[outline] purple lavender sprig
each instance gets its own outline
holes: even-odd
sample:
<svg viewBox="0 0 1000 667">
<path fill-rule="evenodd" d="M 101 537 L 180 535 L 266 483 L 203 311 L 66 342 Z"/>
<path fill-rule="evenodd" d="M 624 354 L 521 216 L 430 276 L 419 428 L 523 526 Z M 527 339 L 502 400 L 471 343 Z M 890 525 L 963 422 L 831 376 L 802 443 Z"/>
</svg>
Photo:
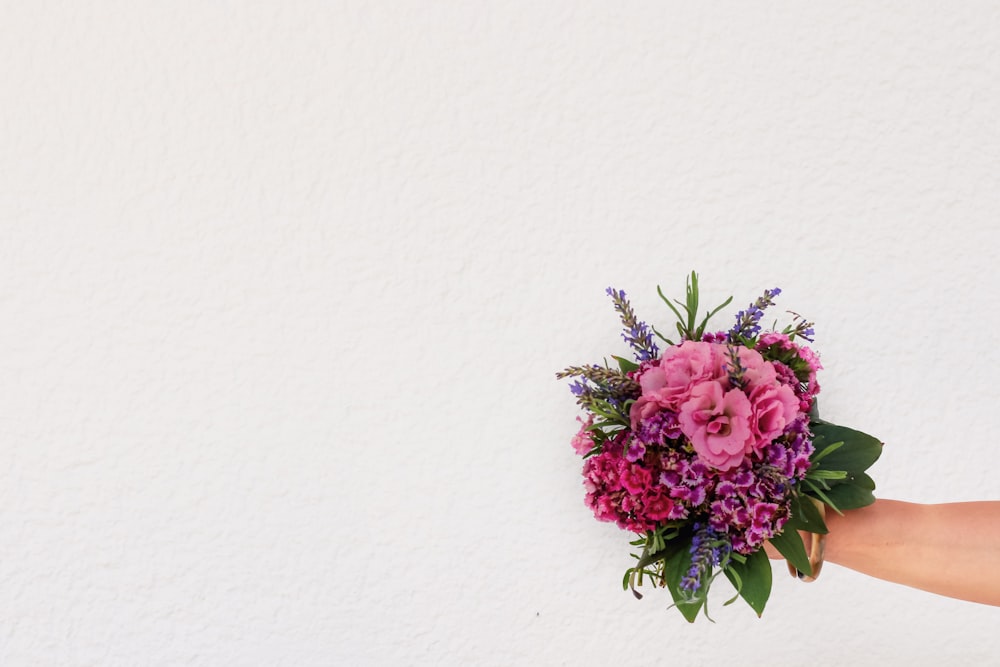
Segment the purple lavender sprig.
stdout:
<svg viewBox="0 0 1000 667">
<path fill-rule="evenodd" d="M 690 550 L 691 556 L 691 565 L 688 571 L 681 579 L 679 587 L 682 591 L 693 597 L 701 588 L 706 578 L 712 571 L 714 567 L 718 566 L 728 559 L 729 553 L 728 543 L 708 525 L 694 524 L 695 532 L 692 538 Z"/>
<path fill-rule="evenodd" d="M 606 416 L 609 407 L 624 424 L 630 423 L 624 410 L 627 401 L 637 399 L 641 393 L 640 384 L 619 370 L 595 365 L 587 366 L 571 366 L 556 374 L 557 379 L 573 377 L 577 379 L 570 385 L 570 390 L 576 397 L 578 405 L 594 413 Z"/>
<path fill-rule="evenodd" d="M 581 377 L 624 400 L 637 398 L 641 391 L 639 383 L 629 377 L 619 370 L 609 368 L 598 365 L 590 365 L 586 366 L 571 366 L 556 374 L 557 380 L 569 377 Z M 580 380 L 571 385 L 571 392 L 578 396 L 593 388 L 586 387 Z"/>
<path fill-rule="evenodd" d="M 780 287 L 769 290 L 765 290 L 762 296 L 748 306 L 747 310 L 741 310 L 736 317 L 736 323 L 729 333 L 730 340 L 737 340 L 741 338 L 753 338 L 762 330 L 759 323 L 767 307 L 773 305 L 773 299 L 781 293 Z"/>
<path fill-rule="evenodd" d="M 731 363 L 727 367 L 727 373 L 731 386 L 743 389 L 744 385 L 744 379 L 745 369 L 740 359 L 738 350 L 736 346 L 730 344 L 727 347 L 727 352 Z"/>
<path fill-rule="evenodd" d="M 783 333 L 787 334 L 791 338 L 799 337 L 811 343 L 815 334 L 813 322 L 807 320 L 802 316 L 797 313 L 790 311 L 794 318 L 794 324 L 786 327 Z"/>
<path fill-rule="evenodd" d="M 638 320 L 623 290 L 616 290 L 609 286 L 605 292 L 613 299 L 615 309 L 619 314 L 624 330 L 622 337 L 632 348 L 637 361 L 642 362 L 654 359 L 658 356 L 659 350 L 653 339 L 653 333 L 646 323 Z"/>
</svg>

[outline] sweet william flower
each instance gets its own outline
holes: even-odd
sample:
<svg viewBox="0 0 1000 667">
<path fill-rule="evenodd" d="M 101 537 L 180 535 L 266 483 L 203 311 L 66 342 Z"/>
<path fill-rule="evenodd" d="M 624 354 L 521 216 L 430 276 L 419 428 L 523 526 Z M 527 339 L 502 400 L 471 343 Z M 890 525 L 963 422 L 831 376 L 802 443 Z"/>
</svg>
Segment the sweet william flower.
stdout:
<svg viewBox="0 0 1000 667">
<path fill-rule="evenodd" d="M 651 473 L 646 469 L 636 464 L 630 464 L 625 469 L 621 476 L 621 485 L 628 491 L 633 494 L 642 494 L 650 486 L 652 479 Z"/>
<path fill-rule="evenodd" d="M 750 425 L 752 406 L 746 395 L 739 388 L 725 391 L 721 383 L 716 381 L 707 381 L 697 385 L 690 391 L 690 398 L 680 407 L 679 420 L 682 431 L 690 440 L 696 453 L 706 463 L 717 470 L 727 470 L 739 465 L 751 450 L 755 440 Z"/>
<path fill-rule="evenodd" d="M 655 521 L 661 521 L 669 518 L 674 509 L 674 503 L 661 488 L 656 490 L 648 490 L 644 496 L 643 501 L 645 509 L 645 514 L 648 519 Z"/>
</svg>

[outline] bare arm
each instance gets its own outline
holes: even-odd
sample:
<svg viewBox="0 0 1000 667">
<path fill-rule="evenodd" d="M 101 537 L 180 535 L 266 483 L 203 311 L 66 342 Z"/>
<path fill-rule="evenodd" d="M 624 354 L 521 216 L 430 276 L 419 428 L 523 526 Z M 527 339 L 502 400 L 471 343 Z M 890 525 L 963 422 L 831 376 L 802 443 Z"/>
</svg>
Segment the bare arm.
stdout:
<svg viewBox="0 0 1000 667">
<path fill-rule="evenodd" d="M 1000 501 L 926 505 L 881 499 L 867 507 L 847 512 L 842 516 L 827 511 L 827 524 L 830 532 L 826 539 L 825 560 L 880 579 L 959 599 L 1000 606 Z"/>
</svg>

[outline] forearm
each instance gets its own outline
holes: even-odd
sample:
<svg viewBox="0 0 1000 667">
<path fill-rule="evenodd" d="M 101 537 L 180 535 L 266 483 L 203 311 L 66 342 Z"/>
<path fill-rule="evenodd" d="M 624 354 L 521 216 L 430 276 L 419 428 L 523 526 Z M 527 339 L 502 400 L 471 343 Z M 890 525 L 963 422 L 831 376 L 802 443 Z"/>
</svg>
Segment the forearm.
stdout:
<svg viewBox="0 0 1000 667">
<path fill-rule="evenodd" d="M 946 596 L 987 604 L 1000 606 L 1000 502 L 973 502 L 936 505 L 924 505 L 888 500 L 877 500 L 874 505 L 840 515 L 827 512 L 826 560 L 871 576 Z"/>
</svg>

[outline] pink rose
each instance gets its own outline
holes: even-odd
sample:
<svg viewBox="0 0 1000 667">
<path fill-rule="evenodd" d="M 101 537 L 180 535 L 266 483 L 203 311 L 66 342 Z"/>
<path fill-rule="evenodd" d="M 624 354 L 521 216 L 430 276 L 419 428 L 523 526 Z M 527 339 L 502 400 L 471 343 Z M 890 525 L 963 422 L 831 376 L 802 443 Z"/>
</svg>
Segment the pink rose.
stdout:
<svg viewBox="0 0 1000 667">
<path fill-rule="evenodd" d="M 761 354 L 755 350 L 744 347 L 739 347 L 738 352 L 740 363 L 744 370 L 743 380 L 749 389 L 759 385 L 771 385 L 777 382 L 777 375 L 773 364 L 765 360 Z"/>
<path fill-rule="evenodd" d="M 765 360 L 758 351 L 741 347 L 739 351 L 740 362 L 744 369 L 743 379 L 752 407 L 751 427 L 755 440 L 755 449 L 761 448 L 782 433 L 798 414 L 799 400 L 793 389 L 780 381 L 774 363 Z"/>
<path fill-rule="evenodd" d="M 757 448 L 765 446 L 782 433 L 798 414 L 799 401 L 792 389 L 786 385 L 780 384 L 760 385 L 750 391 L 750 398 L 753 408 L 753 414 L 750 422 L 752 431 L 755 437 Z"/>
<path fill-rule="evenodd" d="M 718 346 L 709 343 L 690 341 L 684 341 L 679 345 L 668 348 L 664 353 L 658 366 L 650 367 L 639 376 L 638 380 L 642 390 L 642 398 L 646 399 L 643 405 L 654 402 L 663 408 L 676 412 L 680 405 L 687 400 L 693 387 L 704 380 L 716 379 L 719 372 L 719 357 Z"/>
<path fill-rule="evenodd" d="M 727 470 L 740 464 L 751 450 L 754 440 L 750 425 L 752 406 L 746 395 L 739 389 L 724 391 L 722 384 L 716 381 L 707 381 L 697 385 L 690 391 L 690 398 L 680 407 L 679 420 L 682 432 L 689 438 L 696 452 L 705 463 L 719 470 Z"/>
</svg>

